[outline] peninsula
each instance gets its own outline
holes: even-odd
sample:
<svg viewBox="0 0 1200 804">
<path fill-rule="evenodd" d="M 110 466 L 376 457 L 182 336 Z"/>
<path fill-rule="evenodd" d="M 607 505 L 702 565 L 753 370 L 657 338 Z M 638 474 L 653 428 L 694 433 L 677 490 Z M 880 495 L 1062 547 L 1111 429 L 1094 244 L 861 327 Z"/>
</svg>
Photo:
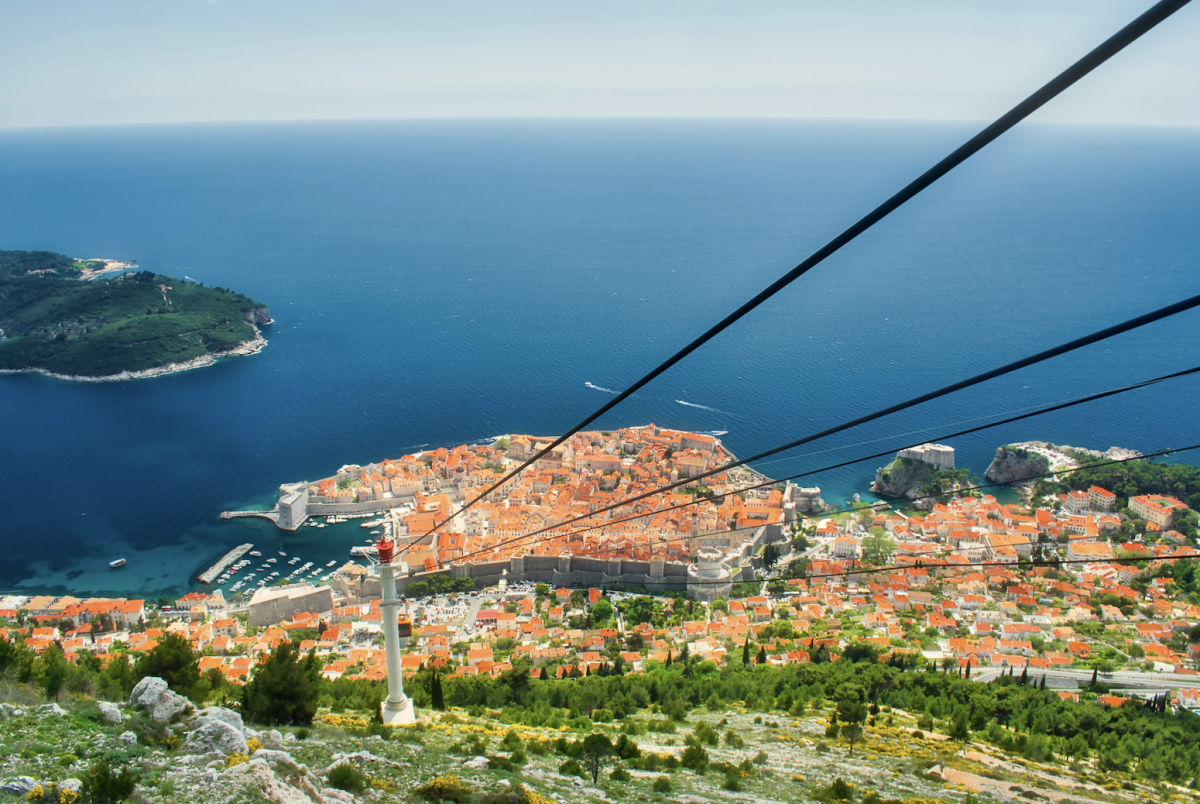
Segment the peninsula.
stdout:
<svg viewBox="0 0 1200 804">
<path fill-rule="evenodd" d="M 257 327 L 271 322 L 267 308 L 239 293 L 144 271 L 133 272 L 133 265 L 107 260 L 79 260 L 57 253 L 41 251 L 0 251 L 0 373 L 35 372 L 62 379 L 86 382 L 115 381 L 150 377 L 213 364 L 217 357 L 257 353 L 266 344 Z"/>
</svg>

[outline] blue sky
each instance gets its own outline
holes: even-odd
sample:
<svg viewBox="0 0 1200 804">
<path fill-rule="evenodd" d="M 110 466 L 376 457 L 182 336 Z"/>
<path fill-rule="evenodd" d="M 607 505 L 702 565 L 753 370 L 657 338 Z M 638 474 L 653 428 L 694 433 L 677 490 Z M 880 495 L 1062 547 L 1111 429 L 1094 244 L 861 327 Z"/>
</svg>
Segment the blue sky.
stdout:
<svg viewBox="0 0 1200 804">
<path fill-rule="evenodd" d="M 1152 4 L 1150 0 L 791 0 L 784 2 L 681 0 L 578 2 L 542 0 L 426 0 L 422 2 L 271 0 L 149 0 L 9 2 L 0 5 L 5 46 L 0 51 L 0 127 L 255 120 L 529 116 L 777 116 L 942 119 L 987 119 L 999 114 Z M 1200 4 L 1194 2 L 1037 115 L 1043 121 L 1200 126 Z"/>
</svg>

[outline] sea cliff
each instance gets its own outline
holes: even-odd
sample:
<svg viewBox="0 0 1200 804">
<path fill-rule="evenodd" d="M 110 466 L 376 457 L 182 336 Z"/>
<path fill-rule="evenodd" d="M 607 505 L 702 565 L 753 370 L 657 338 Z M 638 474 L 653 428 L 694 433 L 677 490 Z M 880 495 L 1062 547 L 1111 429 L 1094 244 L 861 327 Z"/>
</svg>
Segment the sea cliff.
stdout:
<svg viewBox="0 0 1200 804">
<path fill-rule="evenodd" d="M 1017 445 L 1006 445 L 998 448 L 984 475 L 987 480 L 994 483 L 1011 483 L 1024 481 L 1036 476 L 1044 475 L 1049 471 L 1050 465 L 1048 459 L 1044 456 Z"/>
</svg>

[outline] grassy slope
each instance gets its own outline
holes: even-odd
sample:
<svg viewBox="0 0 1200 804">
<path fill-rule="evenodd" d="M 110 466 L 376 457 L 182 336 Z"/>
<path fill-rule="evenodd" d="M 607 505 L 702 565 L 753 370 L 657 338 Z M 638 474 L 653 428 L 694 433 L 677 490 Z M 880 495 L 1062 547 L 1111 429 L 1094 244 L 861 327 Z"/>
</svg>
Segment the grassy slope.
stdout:
<svg viewBox="0 0 1200 804">
<path fill-rule="evenodd" d="M 365 750 L 401 765 L 361 763 L 377 801 L 421 801 L 410 793 L 439 775 L 455 774 L 477 793 L 502 791 L 501 780 L 522 784 L 561 802 L 597 802 L 601 790 L 612 801 L 730 801 L 809 802 L 836 777 L 855 787 L 857 804 L 868 793 L 907 804 L 965 804 L 967 789 L 923 775 L 927 767 L 939 763 L 1015 786 L 1008 794 L 1033 801 L 1055 801 L 1065 793 L 1074 804 L 1122 804 L 1139 800 L 1186 801 L 1187 793 L 1171 786 L 1157 790 L 1116 773 L 1100 774 L 1089 761 L 1070 771 L 1061 763 L 1038 764 L 1001 754 L 986 746 L 914 738 L 898 727 L 912 725 L 910 717 L 897 713 L 893 727 L 872 727 L 850 757 L 844 740 L 824 739 L 825 718 L 817 714 L 802 718 L 757 714 L 739 707 L 729 711 L 694 711 L 676 734 L 643 733 L 634 738 L 644 752 L 679 755 L 688 732 L 701 722 L 742 736 L 744 747 L 707 747 L 711 760 L 737 765 L 763 751 L 766 760 L 740 779 L 738 792 L 721 789 L 727 777 L 714 769 L 703 775 L 684 769 L 645 771 L 632 769 L 630 781 L 609 780 L 610 759 L 598 787 L 558 772 L 565 756 L 531 750 L 532 742 L 547 747 L 555 738 L 582 739 L 583 733 L 516 726 L 529 760 L 513 770 L 463 768 L 461 763 L 473 753 L 462 746 L 482 738 L 488 755 L 506 755 L 499 743 L 510 727 L 488 717 L 452 716 L 434 716 L 431 726 L 398 729 L 393 740 L 364 736 L 365 713 L 325 714 L 308 739 L 285 743 L 285 750 L 320 777 L 337 754 Z M 26 774 L 43 783 L 81 777 L 94 762 L 103 759 L 115 766 L 130 765 L 142 779 L 135 800 L 155 804 L 218 804 L 261 800 L 223 773 L 219 779 L 206 779 L 204 765 L 183 763 L 184 753 L 164 743 L 162 731 L 137 714 L 119 726 L 103 722 L 87 699 L 63 705 L 75 712 L 63 718 L 41 713 L 0 720 L 0 779 Z M 959 754 L 964 748 L 998 755 L 1005 769 L 985 766 Z M 979 804 L 998 804 L 1008 798 L 992 788 L 975 792 Z M 672 780 L 672 793 L 652 793 L 653 780 L 664 773 Z M 139 735 L 139 744 L 128 748 L 116 738 L 127 728 Z M 15 795 L 0 793 L 0 802 L 18 801 Z M 618 727 L 603 726 L 615 740 Z"/>
<path fill-rule="evenodd" d="M 26 277 L 21 267 L 62 267 L 69 277 L 70 269 L 45 257 L 16 261 L 8 255 L 43 253 L 0 252 L 0 325 L 8 339 L 0 343 L 0 369 L 40 368 L 62 374 L 97 376 L 148 369 L 232 348 L 255 337 L 247 318 L 248 313 L 261 305 L 242 295 L 147 273 L 107 281 L 79 282 L 72 278 Z M 170 306 L 164 305 L 159 283 L 170 285 Z"/>
</svg>

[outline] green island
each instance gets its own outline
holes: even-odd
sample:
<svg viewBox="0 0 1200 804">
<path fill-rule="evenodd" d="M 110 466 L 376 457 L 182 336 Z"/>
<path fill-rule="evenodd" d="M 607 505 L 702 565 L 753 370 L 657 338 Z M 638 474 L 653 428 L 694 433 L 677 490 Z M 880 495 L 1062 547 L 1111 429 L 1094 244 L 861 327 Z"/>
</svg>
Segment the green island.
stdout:
<svg viewBox="0 0 1200 804">
<path fill-rule="evenodd" d="M 213 364 L 216 357 L 255 353 L 266 344 L 256 327 L 270 323 L 268 308 L 239 293 L 145 271 L 124 273 L 108 278 L 105 274 L 126 264 L 100 260 L 83 261 L 50 251 L 0 251 L 0 373 L 32 371 L 70 380 L 99 381 L 149 377 Z"/>
</svg>

